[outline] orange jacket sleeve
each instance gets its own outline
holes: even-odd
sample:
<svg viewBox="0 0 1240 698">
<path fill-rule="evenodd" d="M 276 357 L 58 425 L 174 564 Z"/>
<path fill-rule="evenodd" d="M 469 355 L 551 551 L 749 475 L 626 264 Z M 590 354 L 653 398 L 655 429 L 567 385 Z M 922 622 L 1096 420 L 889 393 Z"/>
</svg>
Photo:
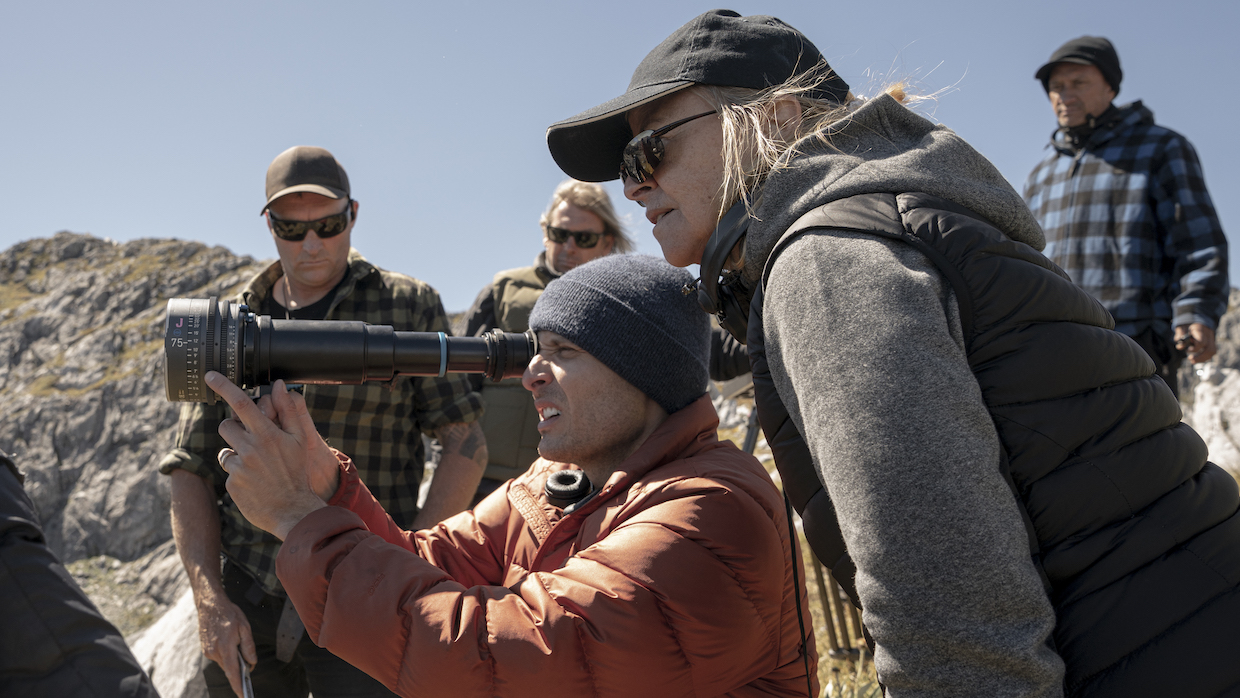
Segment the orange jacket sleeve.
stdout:
<svg viewBox="0 0 1240 698">
<path fill-rule="evenodd" d="M 505 563 L 506 541 L 520 517 L 507 509 L 504 493 L 490 497 L 477 516 L 467 511 L 416 535 L 398 530 L 359 486 L 333 505 L 311 513 L 290 532 L 277 561 L 277 571 L 313 640 L 378 679 L 400 695 L 611 696 L 718 695 L 743 688 L 765 695 L 805 695 L 780 689 L 791 682 L 762 683 L 766 677 L 803 670 L 796 648 L 799 634 L 787 632 L 790 598 L 787 531 L 772 518 L 772 502 L 703 478 L 691 477 L 641 491 L 644 503 L 599 540 L 573 554 L 557 569 L 528 571 Z"/>
</svg>

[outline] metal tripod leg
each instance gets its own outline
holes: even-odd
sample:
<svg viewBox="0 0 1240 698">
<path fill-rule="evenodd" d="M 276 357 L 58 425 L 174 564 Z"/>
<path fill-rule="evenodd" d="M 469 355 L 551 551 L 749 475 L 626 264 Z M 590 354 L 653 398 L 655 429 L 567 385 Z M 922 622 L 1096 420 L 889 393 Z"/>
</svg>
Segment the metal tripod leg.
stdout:
<svg viewBox="0 0 1240 698">
<path fill-rule="evenodd" d="M 831 601 L 830 616 L 831 622 L 838 625 L 841 642 L 841 656 L 851 662 L 857 659 L 859 655 L 858 649 L 854 646 L 853 639 L 861 635 L 859 623 L 854 623 L 851 631 L 848 622 L 850 616 L 850 609 L 855 612 L 855 608 L 846 600 L 834 578 L 827 574 L 825 579 L 829 597 Z"/>
<path fill-rule="evenodd" d="M 827 637 L 830 657 L 835 658 L 843 656 L 841 650 L 836 630 L 827 589 L 823 574 L 822 567 L 815 558 L 812 561 L 820 602 L 822 606 L 827 633 Z"/>
</svg>

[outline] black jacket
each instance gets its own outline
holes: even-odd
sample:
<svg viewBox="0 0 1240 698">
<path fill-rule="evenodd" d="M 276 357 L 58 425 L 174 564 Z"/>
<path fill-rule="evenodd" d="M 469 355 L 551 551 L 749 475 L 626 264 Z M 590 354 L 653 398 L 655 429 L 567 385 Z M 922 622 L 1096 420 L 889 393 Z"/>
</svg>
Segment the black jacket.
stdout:
<svg viewBox="0 0 1240 698">
<path fill-rule="evenodd" d="M 794 226 L 777 245 L 765 267 L 799 231 L 824 227 L 870 233 L 914 245 L 934 263 L 954 289 L 960 311 L 969 362 L 1000 437 L 1004 473 L 1026 520 L 1032 557 L 1058 615 L 1053 643 L 1066 665 L 1065 688 L 1070 696 L 1221 695 L 1240 690 L 1240 665 L 1231 656 L 1240 616 L 1240 499 L 1234 479 L 1206 460 L 1205 444 L 1182 420 L 1178 404 L 1137 344 L 1115 332 L 1108 313 L 1048 260 L 1028 246 L 1014 242 L 979 217 L 956 204 L 923 194 L 874 194 L 843 199 L 817 209 L 807 226 Z M 818 555 L 855 599 L 853 573 L 828 495 L 822 489 L 808 451 L 775 390 L 766 361 L 760 289 L 751 306 L 748 340 L 760 419 L 790 499 L 803 516 L 806 535 Z"/>
<path fill-rule="evenodd" d="M 115 627 L 103 618 L 46 545 L 32 505 L 10 460 L 0 453 L 0 626 L 0 696 L 41 698 L 154 697 L 158 695 Z"/>
</svg>

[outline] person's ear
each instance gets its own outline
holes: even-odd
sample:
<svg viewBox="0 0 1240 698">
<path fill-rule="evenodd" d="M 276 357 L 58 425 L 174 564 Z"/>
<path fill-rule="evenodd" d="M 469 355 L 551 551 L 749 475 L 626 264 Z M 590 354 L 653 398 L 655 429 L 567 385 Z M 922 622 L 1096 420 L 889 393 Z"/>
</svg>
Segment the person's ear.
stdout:
<svg viewBox="0 0 1240 698">
<path fill-rule="evenodd" d="M 352 210 L 351 213 L 351 220 L 355 222 L 357 218 L 360 205 L 357 200 L 352 200 L 351 203 Z"/>
<path fill-rule="evenodd" d="M 794 96 L 788 95 L 776 99 L 770 106 L 773 121 L 774 131 L 772 135 L 786 141 L 794 140 L 801 124 L 803 115 L 801 104 Z"/>
</svg>

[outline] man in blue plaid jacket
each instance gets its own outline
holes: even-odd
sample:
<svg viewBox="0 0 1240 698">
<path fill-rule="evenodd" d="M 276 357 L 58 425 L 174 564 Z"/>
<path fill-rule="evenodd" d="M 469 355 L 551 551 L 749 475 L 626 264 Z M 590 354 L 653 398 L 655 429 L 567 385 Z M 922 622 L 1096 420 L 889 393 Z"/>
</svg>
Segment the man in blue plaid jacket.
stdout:
<svg viewBox="0 0 1240 698">
<path fill-rule="evenodd" d="M 1171 389 L 1176 392 L 1176 373 L 1184 352 L 1193 364 L 1209 360 L 1215 354 L 1215 331 L 1228 299 L 1227 243 L 1205 184 L 1202 169 L 1194 148 L 1184 136 L 1154 123 L 1152 112 L 1137 101 L 1118 108 L 1113 103 L 1123 77 L 1116 50 L 1106 38 L 1085 36 L 1064 43 L 1034 75 L 1042 82 L 1059 122 L 1050 145 L 1052 152 L 1030 173 L 1023 195 L 1047 235 L 1046 255 L 1105 305 L 1115 319 L 1117 330 L 1131 336 L 1148 352 Z"/>
</svg>

